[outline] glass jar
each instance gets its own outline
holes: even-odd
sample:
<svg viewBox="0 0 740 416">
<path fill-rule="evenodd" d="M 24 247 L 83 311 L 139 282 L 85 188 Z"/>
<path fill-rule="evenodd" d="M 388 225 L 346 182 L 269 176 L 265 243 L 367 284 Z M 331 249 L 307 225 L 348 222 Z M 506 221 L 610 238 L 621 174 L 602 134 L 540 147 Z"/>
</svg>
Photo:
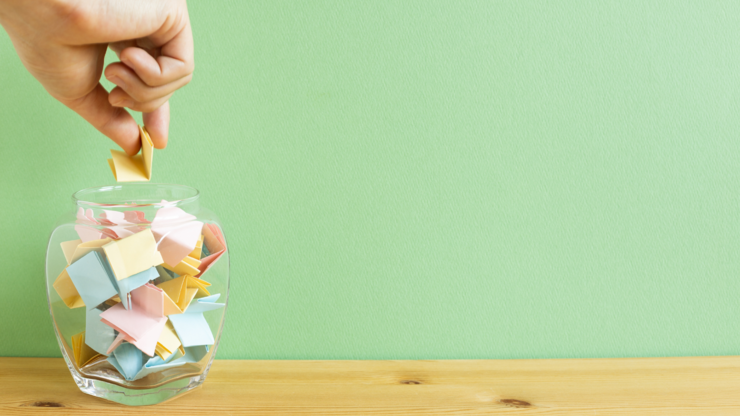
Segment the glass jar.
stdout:
<svg viewBox="0 0 740 416">
<path fill-rule="evenodd" d="M 77 385 L 85 393 L 127 405 L 149 405 L 159 403 L 197 388 L 203 383 L 214 358 L 223 326 L 229 287 L 229 255 L 220 223 L 215 214 L 201 206 L 197 189 L 186 186 L 144 183 L 126 183 L 82 190 L 73 195 L 74 209 L 59 219 L 50 237 L 46 259 L 46 277 L 48 301 L 56 335 L 64 358 Z"/>
</svg>

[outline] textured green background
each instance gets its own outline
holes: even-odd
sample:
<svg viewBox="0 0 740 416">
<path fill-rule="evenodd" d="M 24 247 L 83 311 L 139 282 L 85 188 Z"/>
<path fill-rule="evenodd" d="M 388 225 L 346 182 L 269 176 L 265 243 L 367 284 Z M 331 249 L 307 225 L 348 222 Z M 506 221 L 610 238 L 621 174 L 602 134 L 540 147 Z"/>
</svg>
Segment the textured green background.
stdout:
<svg viewBox="0 0 740 416">
<path fill-rule="evenodd" d="M 221 215 L 232 250 L 232 294 L 219 358 L 475 358 L 712 355 L 740 353 L 740 221 L 740 2 L 557 1 L 241 1 L 191 2 L 197 61 L 194 81 L 172 99 L 171 146 L 156 154 L 154 181 L 189 184 L 202 190 L 203 203 Z M 42 274 L 45 246 L 51 227 L 77 189 L 113 182 L 106 161 L 111 142 L 46 94 L 24 70 L 4 33 L 0 35 L 0 280 L 0 355 L 59 356 L 46 304 Z"/>
</svg>

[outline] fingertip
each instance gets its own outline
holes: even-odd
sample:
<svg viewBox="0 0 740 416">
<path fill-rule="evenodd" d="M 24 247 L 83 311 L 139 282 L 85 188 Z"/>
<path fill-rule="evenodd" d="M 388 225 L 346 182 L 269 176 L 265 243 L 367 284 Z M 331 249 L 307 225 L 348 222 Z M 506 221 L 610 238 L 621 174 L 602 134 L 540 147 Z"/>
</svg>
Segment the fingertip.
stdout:
<svg viewBox="0 0 740 416">
<path fill-rule="evenodd" d="M 154 147 L 158 149 L 163 149 L 167 147 L 169 129 L 170 115 L 169 102 L 165 102 L 162 106 L 150 113 L 143 113 L 143 118 L 144 124 L 152 140 Z"/>
<path fill-rule="evenodd" d="M 115 62 L 110 64 L 104 69 L 103 74 L 107 80 L 113 82 L 113 79 L 116 78 L 120 79 L 123 78 L 127 71 L 131 71 L 131 69 L 121 62 Z"/>
<path fill-rule="evenodd" d="M 120 125 L 118 129 L 113 134 L 117 137 L 111 137 L 129 156 L 133 156 L 137 154 L 141 147 L 141 141 L 138 126 L 133 118 L 130 118 L 130 121 Z M 126 110 L 122 109 L 120 110 L 124 111 Z"/>
</svg>

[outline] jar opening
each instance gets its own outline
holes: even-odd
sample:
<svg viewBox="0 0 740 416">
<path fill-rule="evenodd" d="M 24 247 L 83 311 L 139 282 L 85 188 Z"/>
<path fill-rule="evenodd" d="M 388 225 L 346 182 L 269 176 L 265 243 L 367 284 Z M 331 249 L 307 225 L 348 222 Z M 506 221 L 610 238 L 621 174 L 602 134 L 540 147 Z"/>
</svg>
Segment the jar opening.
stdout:
<svg viewBox="0 0 740 416">
<path fill-rule="evenodd" d="M 123 183 L 114 185 L 89 188 L 78 191 L 72 195 L 74 202 L 79 206 L 131 207 L 140 207 L 156 205 L 161 205 L 161 200 L 166 200 L 168 205 L 180 205 L 196 201 L 199 196 L 199 190 L 188 186 L 172 184 L 140 183 Z"/>
</svg>

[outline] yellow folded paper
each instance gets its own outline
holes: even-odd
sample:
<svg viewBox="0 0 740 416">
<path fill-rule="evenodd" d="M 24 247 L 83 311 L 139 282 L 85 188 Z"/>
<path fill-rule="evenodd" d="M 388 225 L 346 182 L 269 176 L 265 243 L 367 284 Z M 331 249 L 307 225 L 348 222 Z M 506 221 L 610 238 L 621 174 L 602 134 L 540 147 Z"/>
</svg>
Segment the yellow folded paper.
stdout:
<svg viewBox="0 0 740 416">
<path fill-rule="evenodd" d="M 201 259 L 203 242 L 204 240 L 204 235 L 201 234 L 201 235 L 197 243 L 195 248 L 188 256 L 194 259 L 199 260 Z"/>
<path fill-rule="evenodd" d="M 60 245 L 68 265 L 72 263 L 71 259 L 72 259 L 74 252 L 79 245 L 82 244 L 82 239 L 77 239 L 79 240 L 75 240 L 63 242 Z"/>
<path fill-rule="evenodd" d="M 164 314 L 167 315 L 179 314 L 184 312 L 192 300 L 197 297 L 203 297 L 211 295 L 207 289 L 211 284 L 202 280 L 189 275 L 184 275 L 177 278 L 156 285 L 164 291 Z"/>
<path fill-rule="evenodd" d="M 194 298 L 198 298 L 210 296 L 210 292 L 206 289 L 212 284 L 201 279 L 192 276 L 188 276 L 188 287 L 194 287 L 198 289 L 198 292 Z"/>
<path fill-rule="evenodd" d="M 156 346 L 155 351 L 164 361 L 181 346 L 181 342 L 176 334 L 172 323 L 168 321 L 163 329 Z"/>
<path fill-rule="evenodd" d="M 128 182 L 147 181 L 151 180 L 153 155 L 153 144 L 149 135 L 145 127 L 139 126 L 141 142 L 141 152 L 133 156 L 128 156 L 125 152 L 111 149 L 112 158 L 107 160 L 115 178 L 119 182 Z"/>
<path fill-rule="evenodd" d="M 118 240 L 111 241 L 102 247 L 108 259 L 109 264 L 115 276 L 116 280 L 121 280 L 163 263 L 163 259 L 157 249 L 154 237 L 150 229 L 146 229 L 128 237 Z"/>
<path fill-rule="evenodd" d="M 84 302 L 78 292 L 65 268 L 52 285 L 66 306 L 73 309 L 85 306 Z"/>
<path fill-rule="evenodd" d="M 103 239 L 94 240 L 83 243 L 78 244 L 73 253 L 69 261 L 70 265 L 75 262 L 84 256 L 92 251 L 96 251 L 102 254 L 103 252 L 102 247 L 112 241 L 114 241 L 110 238 L 105 238 Z"/>
<path fill-rule="evenodd" d="M 179 275 L 190 275 L 194 276 L 200 273 L 199 267 L 202 262 L 189 256 L 187 256 L 180 262 L 176 266 L 172 267 L 165 263 L 161 265 L 167 269 L 173 271 Z"/>
<path fill-rule="evenodd" d="M 78 367 L 82 367 L 100 355 L 94 350 L 85 343 L 85 332 L 82 332 L 71 337 L 72 347 L 75 361 Z"/>
</svg>

